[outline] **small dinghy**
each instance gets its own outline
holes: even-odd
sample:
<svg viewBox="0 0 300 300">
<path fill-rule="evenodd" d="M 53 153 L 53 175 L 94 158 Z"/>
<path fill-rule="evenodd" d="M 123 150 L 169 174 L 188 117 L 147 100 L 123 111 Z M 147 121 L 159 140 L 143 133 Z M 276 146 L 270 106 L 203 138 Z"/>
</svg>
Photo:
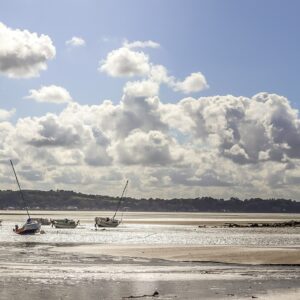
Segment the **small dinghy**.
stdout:
<svg viewBox="0 0 300 300">
<path fill-rule="evenodd" d="M 21 235 L 34 234 L 40 231 L 41 225 L 40 223 L 36 221 L 29 218 L 24 225 L 20 228 L 19 229 L 18 225 L 15 225 L 15 228 L 12 230 L 16 233 Z"/>
<path fill-rule="evenodd" d="M 54 225 L 54 227 L 59 229 L 66 228 L 76 228 L 80 222 L 79 219 L 76 223 L 74 220 L 67 219 L 68 218 L 64 219 L 59 219 L 51 220 L 52 228 Z"/>
</svg>

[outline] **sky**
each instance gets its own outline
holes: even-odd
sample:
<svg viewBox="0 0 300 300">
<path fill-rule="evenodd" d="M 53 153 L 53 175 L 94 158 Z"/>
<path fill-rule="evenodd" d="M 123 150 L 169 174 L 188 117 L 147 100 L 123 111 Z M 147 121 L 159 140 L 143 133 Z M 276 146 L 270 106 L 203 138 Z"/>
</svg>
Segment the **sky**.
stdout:
<svg viewBox="0 0 300 300">
<path fill-rule="evenodd" d="M 0 2 L 0 189 L 17 189 L 8 160 L 13 159 L 23 187 L 33 189 L 62 189 L 94 194 L 119 195 L 127 178 L 130 184 L 128 194 L 134 197 L 159 197 L 163 198 L 212 196 L 221 198 L 280 197 L 299 199 L 300 121 L 298 111 L 300 107 L 299 87 L 300 47 L 299 35 L 300 21 L 298 17 L 300 1 L 264 0 L 240 1 L 236 0 L 220 1 L 216 0 L 160 1 L 127 0 L 121 1 L 66 1 L 11 0 Z"/>
</svg>

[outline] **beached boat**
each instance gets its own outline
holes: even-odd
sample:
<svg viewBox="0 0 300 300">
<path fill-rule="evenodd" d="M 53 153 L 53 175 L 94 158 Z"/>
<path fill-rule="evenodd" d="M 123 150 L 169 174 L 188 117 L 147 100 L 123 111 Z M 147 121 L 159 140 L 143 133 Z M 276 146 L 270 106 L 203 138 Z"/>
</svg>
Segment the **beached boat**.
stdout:
<svg viewBox="0 0 300 300">
<path fill-rule="evenodd" d="M 117 227 L 120 223 L 121 225 L 122 220 L 119 220 L 115 218 L 120 208 L 121 202 L 124 196 L 126 189 L 128 185 L 128 180 L 127 180 L 121 196 L 118 203 L 116 210 L 112 218 L 106 217 L 95 217 L 95 227 Z"/>
<path fill-rule="evenodd" d="M 102 227 L 116 227 L 122 222 L 118 220 L 113 218 L 106 217 L 95 217 L 95 226 Z"/>
<path fill-rule="evenodd" d="M 40 223 L 36 221 L 29 218 L 24 225 L 20 228 L 19 229 L 18 225 L 15 225 L 15 227 L 13 230 L 15 233 L 23 235 L 32 234 L 34 234 L 40 231 L 41 225 Z"/>
<path fill-rule="evenodd" d="M 31 219 L 27 206 L 26 205 L 26 209 L 28 217 L 28 218 L 25 224 L 24 224 L 20 229 L 18 225 L 15 225 L 15 227 L 13 230 L 15 233 L 23 235 L 30 234 L 34 234 L 40 231 L 41 225 L 40 223 L 36 221 Z M 20 195 L 23 202 L 24 203 L 26 203 L 25 200 L 21 187 L 19 183 L 17 175 L 14 168 L 13 162 L 10 160 L 11 165 L 14 173 L 17 184 L 19 188 Z"/>
<path fill-rule="evenodd" d="M 76 223 L 74 220 L 71 220 L 66 218 L 64 219 L 59 219 L 51 220 L 52 227 L 55 226 L 53 227 L 61 229 L 64 228 L 76 228 L 80 222 L 79 219 Z"/>
</svg>

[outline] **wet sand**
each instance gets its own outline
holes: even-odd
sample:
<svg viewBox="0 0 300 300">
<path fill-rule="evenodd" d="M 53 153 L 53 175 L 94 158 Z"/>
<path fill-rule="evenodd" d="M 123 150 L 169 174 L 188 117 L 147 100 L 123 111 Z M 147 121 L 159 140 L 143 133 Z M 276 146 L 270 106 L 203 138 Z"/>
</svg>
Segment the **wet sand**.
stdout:
<svg viewBox="0 0 300 300">
<path fill-rule="evenodd" d="M 236 264 L 257 265 L 263 264 L 266 265 L 300 265 L 300 247 L 278 247 L 274 248 L 256 247 L 243 247 L 221 246 L 208 246 L 204 247 L 195 246 L 141 245 L 81 245 L 77 246 L 63 247 L 56 248 L 53 250 L 65 253 L 76 253 L 80 254 L 105 255 L 127 257 L 134 257 L 152 259 L 154 258 L 174 261 L 205 262 L 212 262 Z"/>
<path fill-rule="evenodd" d="M 118 228 L 94 231 L 93 217 L 99 215 L 110 216 L 110 212 L 36 212 L 32 215 L 39 217 L 57 218 L 62 216 L 81 220 L 81 225 L 74 230 L 59 230 L 47 226 L 43 227 L 45 234 L 30 236 L 11 235 L 12 229 L 15 223 L 20 223 L 20 215 L 9 212 L 2 214 L 3 225 L 0 231 L 0 299 L 27 300 L 70 299 L 74 300 L 89 299 L 114 300 L 153 294 L 157 290 L 158 297 L 143 297 L 139 299 L 237 299 L 296 300 L 300 299 L 300 232 L 299 228 L 221 228 L 225 222 L 231 222 L 244 224 L 250 222 L 279 222 L 291 220 L 300 220 L 299 215 L 275 214 L 219 214 L 177 213 L 129 213 L 124 217 L 124 221 Z M 205 225 L 207 228 L 199 228 L 198 225 Z"/>
<path fill-rule="evenodd" d="M 13 245 L 8 244 L 0 246 L 0 299 L 26 300 L 51 299 L 70 299 L 74 300 L 89 299 L 113 300 L 126 299 L 131 296 L 151 295 L 155 291 L 159 291 L 159 297 L 142 297 L 142 299 L 252 299 L 281 299 L 298 300 L 300 293 L 299 285 L 300 279 L 300 271 L 298 266 L 260 265 L 253 266 L 233 264 L 186 262 L 148 258 L 120 257 L 110 255 L 100 255 L 92 252 L 97 249 L 91 248 L 85 254 L 82 248 L 80 253 L 65 250 L 78 247 L 77 246 L 58 244 L 17 243 Z M 89 245 L 84 245 L 85 249 L 89 249 Z"/>
<path fill-rule="evenodd" d="M 61 283 L 53 285 L 47 284 L 39 284 L 31 282 L 29 278 L 25 280 L 6 281 L 1 287 L 0 292 L 0 299 L 7 300 L 38 300 L 42 299 L 61 300 L 69 299 L 76 300 L 90 299 L 105 300 L 122 300 L 136 298 L 144 300 L 154 299 L 161 300 L 170 300 L 174 299 L 179 300 L 222 300 L 226 299 L 235 300 L 251 300 L 255 299 L 262 300 L 299 300 L 300 289 L 290 287 L 298 285 L 296 280 L 284 280 L 280 282 L 267 281 L 226 280 L 183 281 L 157 282 L 148 282 L 143 284 L 139 282 L 134 283 L 127 281 L 110 281 L 100 280 L 92 282 L 81 282 L 80 284 L 74 285 L 67 283 L 63 284 Z M 158 290 L 159 297 L 141 297 L 144 295 L 149 295 Z"/>
</svg>

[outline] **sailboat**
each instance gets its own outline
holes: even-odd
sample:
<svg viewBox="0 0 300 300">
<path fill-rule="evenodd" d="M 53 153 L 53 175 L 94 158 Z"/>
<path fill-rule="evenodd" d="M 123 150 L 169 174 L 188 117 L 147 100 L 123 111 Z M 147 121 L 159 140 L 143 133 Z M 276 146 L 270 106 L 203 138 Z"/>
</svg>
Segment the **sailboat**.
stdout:
<svg viewBox="0 0 300 300">
<path fill-rule="evenodd" d="M 28 218 L 25 224 L 20 228 L 16 224 L 15 227 L 13 230 L 15 233 L 22 235 L 30 234 L 34 234 L 40 231 L 41 225 L 38 221 L 31 219 L 28 209 L 27 205 L 26 207 L 26 211 L 27 211 Z M 17 174 L 16 174 L 12 160 L 10 160 L 11 165 L 16 179 L 17 184 L 19 188 L 21 198 L 23 202 L 24 204 L 25 202 L 25 201 L 23 193 L 18 180 Z"/>
<path fill-rule="evenodd" d="M 76 223 L 74 220 L 71 220 L 66 218 L 64 219 L 58 219 L 50 220 L 52 227 L 59 228 L 59 229 L 64 228 L 76 228 L 77 226 L 80 222 L 79 219 Z"/>
<path fill-rule="evenodd" d="M 128 185 L 128 180 L 127 180 L 121 196 L 118 203 L 117 208 L 112 218 L 106 217 L 95 217 L 95 226 L 97 229 L 97 225 L 99 227 L 117 227 L 121 222 L 121 220 L 115 219 L 117 213 L 120 207 L 120 205 L 127 187 Z"/>
</svg>

